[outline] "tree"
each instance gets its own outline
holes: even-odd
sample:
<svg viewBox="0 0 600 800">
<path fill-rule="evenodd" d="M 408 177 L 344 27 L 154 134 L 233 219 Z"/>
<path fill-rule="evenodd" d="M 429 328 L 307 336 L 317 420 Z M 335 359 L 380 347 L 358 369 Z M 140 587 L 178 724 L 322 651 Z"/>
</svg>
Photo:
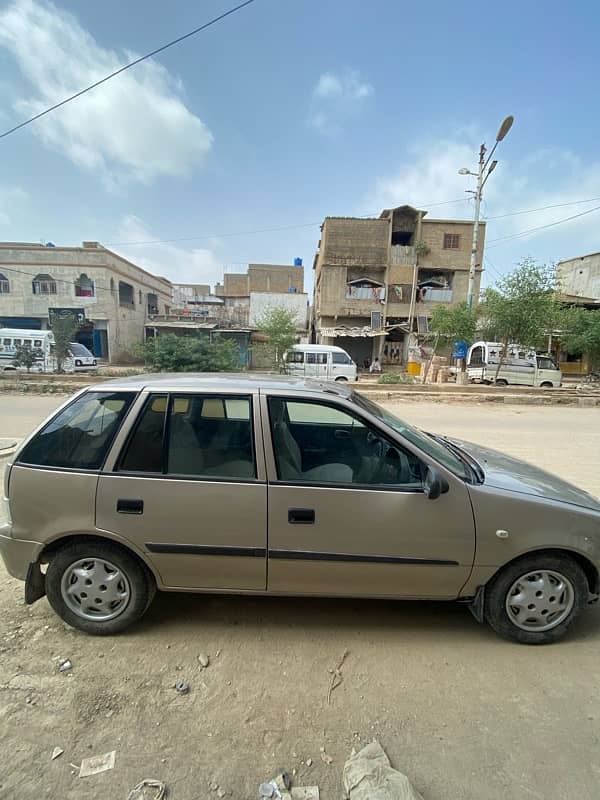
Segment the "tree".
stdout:
<svg viewBox="0 0 600 800">
<path fill-rule="evenodd" d="M 433 311 L 429 324 L 430 330 L 437 334 L 438 338 L 446 343 L 453 343 L 457 341 L 473 343 L 477 327 L 478 309 L 469 307 L 465 301 L 454 306 L 440 306 Z"/>
<path fill-rule="evenodd" d="M 563 313 L 561 328 L 564 332 L 561 336 L 561 342 L 568 352 L 578 355 L 588 354 L 590 371 L 600 370 L 600 312 L 596 310 L 589 310 L 577 307 L 568 307 Z"/>
<path fill-rule="evenodd" d="M 54 336 L 54 348 L 53 353 L 56 363 L 56 372 L 63 373 L 63 366 L 68 354 L 67 353 L 69 345 L 79 327 L 79 324 L 75 316 L 71 314 L 61 316 L 54 314 L 51 318 L 50 326 Z"/>
<path fill-rule="evenodd" d="M 543 340 L 544 333 L 554 328 L 560 315 L 560 308 L 555 295 L 556 280 L 554 266 L 537 264 L 533 259 L 524 259 L 514 271 L 500 280 L 495 288 L 486 289 L 479 311 L 484 321 L 485 339 L 501 342 L 503 346 L 495 376 L 496 380 L 501 367 L 509 344 L 513 343 L 532 348 L 538 347 Z"/>
<path fill-rule="evenodd" d="M 28 374 L 32 367 L 38 359 L 43 358 L 43 354 L 41 350 L 32 348 L 24 345 L 18 345 L 15 350 L 15 353 L 12 362 L 15 367 L 26 367 Z"/>
<path fill-rule="evenodd" d="M 270 359 L 274 367 L 279 367 L 284 353 L 291 348 L 296 339 L 296 313 L 280 306 L 276 306 L 266 310 L 258 321 L 256 327 L 266 338 L 266 343 L 262 346 Z"/>
<path fill-rule="evenodd" d="M 235 341 L 218 337 L 212 341 L 206 336 L 199 337 L 189 336 L 178 336 L 174 334 L 168 334 L 147 340 L 144 344 L 136 347 L 136 354 L 143 358 L 145 363 L 152 371 L 163 372 L 222 372 L 239 370 L 239 347 Z"/>
</svg>

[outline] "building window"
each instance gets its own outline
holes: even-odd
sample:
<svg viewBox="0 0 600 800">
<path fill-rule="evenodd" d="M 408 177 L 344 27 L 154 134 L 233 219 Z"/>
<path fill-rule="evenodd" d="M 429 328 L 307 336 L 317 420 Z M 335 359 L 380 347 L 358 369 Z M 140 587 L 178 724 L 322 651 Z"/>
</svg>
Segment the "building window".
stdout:
<svg viewBox="0 0 600 800">
<path fill-rule="evenodd" d="M 125 307 L 133 309 L 135 307 L 134 292 L 134 287 L 126 282 L 119 281 L 119 305 Z"/>
<path fill-rule="evenodd" d="M 158 296 L 153 293 L 147 293 L 147 311 L 149 315 L 156 315 L 159 313 Z"/>
<path fill-rule="evenodd" d="M 140 307 L 142 304 L 142 291 L 140 290 L 138 290 L 138 300 Z"/>
<path fill-rule="evenodd" d="M 8 279 L 6 278 L 4 274 L 0 273 L 0 294 L 8 294 L 10 291 L 10 287 Z"/>
<path fill-rule="evenodd" d="M 75 284 L 75 297 L 94 297 L 95 295 L 94 282 L 83 272 L 76 281 Z"/>
<path fill-rule="evenodd" d="M 57 294 L 57 284 L 50 274 L 39 274 L 32 280 L 32 288 L 33 294 L 46 295 L 53 294 Z"/>
<path fill-rule="evenodd" d="M 451 233 L 444 233 L 443 244 L 443 249 L 460 249 L 460 235 Z"/>
<path fill-rule="evenodd" d="M 115 282 L 113 278 L 111 276 L 110 281 L 110 291 L 113 295 L 115 292 Z"/>
</svg>

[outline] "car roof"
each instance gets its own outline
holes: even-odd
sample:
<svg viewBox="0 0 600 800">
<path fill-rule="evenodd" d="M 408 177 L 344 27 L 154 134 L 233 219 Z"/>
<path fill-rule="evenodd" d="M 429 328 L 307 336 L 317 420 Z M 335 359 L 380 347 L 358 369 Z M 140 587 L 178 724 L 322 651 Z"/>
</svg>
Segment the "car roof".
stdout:
<svg viewBox="0 0 600 800">
<path fill-rule="evenodd" d="M 250 392 L 256 389 L 265 391 L 274 390 L 288 390 L 332 394 L 347 397 L 351 394 L 351 390 L 340 384 L 325 383 L 315 380 L 266 374 L 260 375 L 241 373 L 151 373 L 114 379 L 89 386 L 90 391 L 123 389 L 124 390 L 176 391 L 191 390 L 206 390 L 211 392 L 240 390 Z"/>
<path fill-rule="evenodd" d="M 310 351 L 342 352 L 346 352 L 343 348 L 333 345 L 309 344 L 294 344 L 292 347 L 293 350 L 305 351 L 312 352 Z"/>
</svg>

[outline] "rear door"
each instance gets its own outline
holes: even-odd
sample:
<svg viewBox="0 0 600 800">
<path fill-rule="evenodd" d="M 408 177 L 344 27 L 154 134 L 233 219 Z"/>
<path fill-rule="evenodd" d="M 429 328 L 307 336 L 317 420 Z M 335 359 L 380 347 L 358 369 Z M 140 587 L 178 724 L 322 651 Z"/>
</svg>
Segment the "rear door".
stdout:
<svg viewBox="0 0 600 800">
<path fill-rule="evenodd" d="M 305 353 L 305 363 L 306 365 L 305 374 L 318 380 L 327 380 L 329 376 L 328 371 L 328 357 L 331 355 L 325 351 L 309 351 Z"/>
<path fill-rule="evenodd" d="M 166 587 L 188 589 L 264 590 L 266 586 L 266 532 L 267 494 L 262 443 L 256 447 L 256 436 L 260 426 L 256 398 L 250 394 L 220 394 L 164 392 L 145 395 L 135 425 L 125 440 L 125 431 L 113 449 L 123 446 L 118 457 L 112 454 L 99 481 L 96 510 L 96 527 L 109 531 L 141 548 L 155 565 Z"/>
</svg>

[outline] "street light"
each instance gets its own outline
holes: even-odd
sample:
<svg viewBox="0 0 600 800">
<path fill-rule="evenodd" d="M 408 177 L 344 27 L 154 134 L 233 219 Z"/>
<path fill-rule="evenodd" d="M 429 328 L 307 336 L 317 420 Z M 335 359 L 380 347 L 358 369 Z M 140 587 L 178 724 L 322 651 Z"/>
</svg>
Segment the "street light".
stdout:
<svg viewBox="0 0 600 800">
<path fill-rule="evenodd" d="M 475 196 L 474 222 L 467 297 L 467 303 L 470 308 L 473 304 L 473 297 L 476 269 L 480 207 L 482 196 L 482 190 L 487 180 L 498 164 L 497 160 L 490 161 L 498 145 L 506 136 L 512 127 L 514 120 L 514 116 L 507 116 L 500 125 L 494 146 L 486 160 L 486 145 L 482 142 L 479 153 L 479 164 L 477 172 L 473 172 L 467 168 L 462 168 L 457 172 L 461 175 L 472 175 L 477 177 L 477 189 L 473 192 Z"/>
</svg>

